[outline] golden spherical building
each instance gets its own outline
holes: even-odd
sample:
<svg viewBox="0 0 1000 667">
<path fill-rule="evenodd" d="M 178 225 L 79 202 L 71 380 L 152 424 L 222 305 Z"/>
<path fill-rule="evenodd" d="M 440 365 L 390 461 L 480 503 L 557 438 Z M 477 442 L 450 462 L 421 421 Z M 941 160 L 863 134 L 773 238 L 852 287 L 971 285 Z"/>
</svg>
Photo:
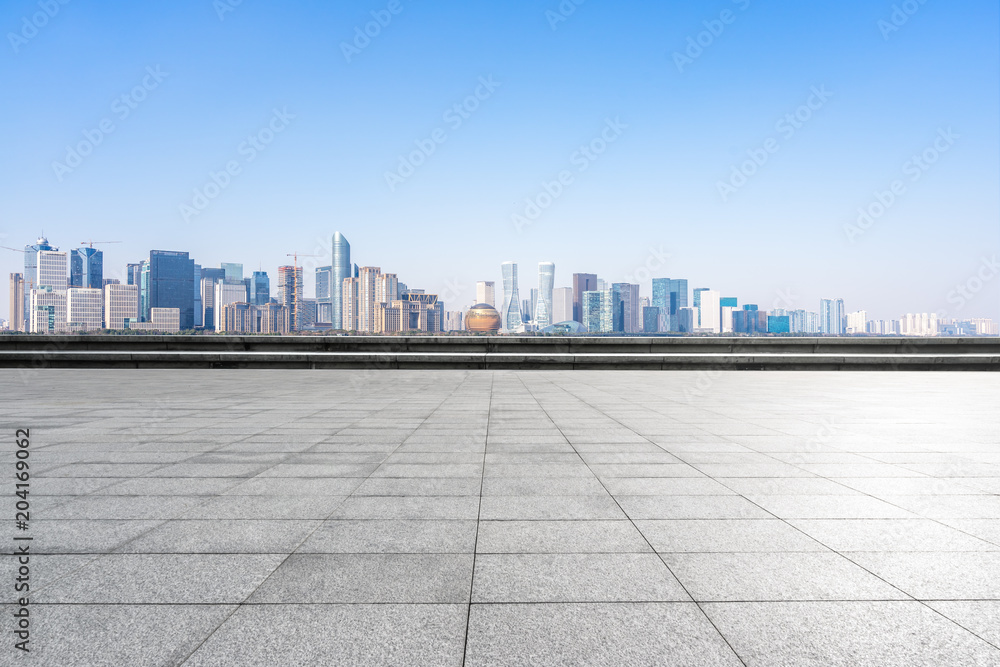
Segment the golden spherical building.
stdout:
<svg viewBox="0 0 1000 667">
<path fill-rule="evenodd" d="M 485 303 L 479 303 L 471 307 L 467 312 L 465 317 L 466 327 L 467 331 L 475 333 L 485 333 L 494 334 L 498 332 L 501 327 L 501 318 L 499 312 L 493 307 Z"/>
</svg>

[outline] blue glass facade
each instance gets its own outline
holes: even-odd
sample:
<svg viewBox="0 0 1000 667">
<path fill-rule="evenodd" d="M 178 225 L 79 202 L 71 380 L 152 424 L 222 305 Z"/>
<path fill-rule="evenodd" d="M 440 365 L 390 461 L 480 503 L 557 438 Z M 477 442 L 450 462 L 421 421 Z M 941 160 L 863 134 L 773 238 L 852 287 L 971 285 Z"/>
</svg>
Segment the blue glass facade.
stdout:
<svg viewBox="0 0 1000 667">
<path fill-rule="evenodd" d="M 143 314 L 148 322 L 148 308 L 177 308 L 180 312 L 180 329 L 185 330 L 194 328 L 194 262 L 186 252 L 162 251 L 151 251 L 148 267 L 148 280 L 145 286 L 148 293 L 147 304 Z"/>
<path fill-rule="evenodd" d="M 250 280 L 250 303 L 256 306 L 266 305 L 270 300 L 269 278 L 266 272 L 260 271 L 254 271 Z"/>
<path fill-rule="evenodd" d="M 70 252 L 70 276 L 69 287 L 77 287 L 99 289 L 103 288 L 103 251 L 87 247 L 75 249 Z"/>
<path fill-rule="evenodd" d="M 348 278 L 357 277 L 357 267 L 351 264 L 350 245 L 346 239 L 340 232 L 335 232 L 332 239 L 332 262 L 329 282 L 330 300 L 330 316 L 333 328 L 338 329 L 342 328 L 343 314 L 343 281 Z"/>
<path fill-rule="evenodd" d="M 784 316 L 767 316 L 767 331 L 770 333 L 790 333 L 790 317 L 786 315 Z"/>
</svg>

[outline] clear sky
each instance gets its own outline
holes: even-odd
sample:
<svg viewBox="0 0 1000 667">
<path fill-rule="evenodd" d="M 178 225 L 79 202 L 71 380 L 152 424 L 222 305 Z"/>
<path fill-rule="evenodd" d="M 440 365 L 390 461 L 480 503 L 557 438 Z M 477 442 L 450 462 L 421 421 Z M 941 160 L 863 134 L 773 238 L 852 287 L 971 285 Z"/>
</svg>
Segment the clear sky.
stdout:
<svg viewBox="0 0 1000 667">
<path fill-rule="evenodd" d="M 873 318 L 896 318 L 909 311 L 1000 318 L 1000 271 L 986 267 L 1000 252 L 1000 19 L 997 0 L 841 0 L 832 3 L 716 0 L 695 3 L 588 0 L 368 0 L 353 2 L 310 0 L 173 0 L 166 2 L 8 0 L 0 5 L 3 157 L 0 161 L 0 245 L 22 247 L 42 232 L 64 251 L 85 239 L 122 241 L 103 248 L 109 278 L 153 249 L 187 250 L 204 267 L 233 261 L 274 274 L 290 252 L 327 255 L 301 260 L 308 268 L 328 263 L 330 236 L 339 229 L 351 243 L 354 262 L 396 272 L 407 285 L 443 294 L 449 309 L 473 303 L 475 280 L 499 280 L 502 260 L 520 263 L 522 299 L 535 284 L 538 261 L 556 262 L 556 286 L 569 286 L 572 272 L 593 272 L 610 281 L 644 280 L 642 294 L 649 294 L 648 276 L 682 278 L 750 303 L 816 310 L 820 297 L 843 297 L 848 310 L 867 309 Z M 2 276 L 21 268 L 20 254 L 0 250 Z M 880 214 L 858 224 L 859 207 Z"/>
</svg>

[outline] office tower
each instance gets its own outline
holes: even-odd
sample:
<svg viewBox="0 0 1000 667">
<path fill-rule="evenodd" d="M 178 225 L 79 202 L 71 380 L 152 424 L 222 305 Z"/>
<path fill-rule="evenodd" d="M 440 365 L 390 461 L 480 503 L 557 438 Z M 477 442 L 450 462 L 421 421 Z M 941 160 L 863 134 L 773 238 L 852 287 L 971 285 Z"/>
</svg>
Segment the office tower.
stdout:
<svg viewBox="0 0 1000 667">
<path fill-rule="evenodd" d="M 729 333 L 733 332 L 733 314 L 736 309 L 734 306 L 720 306 L 721 315 L 720 324 L 721 333 Z"/>
<path fill-rule="evenodd" d="M 768 329 L 768 315 L 766 311 L 760 311 L 755 309 L 733 310 L 733 330 L 735 333 L 754 334 L 760 334 L 767 333 Z"/>
<path fill-rule="evenodd" d="M 138 309 L 138 285 L 130 284 L 123 285 L 119 284 L 109 284 L 104 287 L 104 328 L 112 330 L 122 330 L 126 328 L 126 320 L 133 320 L 138 321 L 139 316 Z"/>
<path fill-rule="evenodd" d="M 151 322 L 151 312 L 153 308 L 177 308 L 179 312 L 179 328 L 185 330 L 192 329 L 194 325 L 194 262 L 186 252 L 152 250 L 150 254 L 149 263 L 144 269 L 144 275 L 148 274 L 147 283 L 140 287 L 148 290 L 147 311 L 144 318 Z"/>
<path fill-rule="evenodd" d="M 693 332 L 696 326 L 697 314 L 697 309 L 693 307 L 685 307 L 678 308 L 677 316 L 677 332 L 688 333 Z"/>
<path fill-rule="evenodd" d="M 360 278 L 349 277 L 342 281 L 341 298 L 342 310 L 342 319 L 340 329 L 347 331 L 358 331 L 358 317 L 359 309 L 358 304 L 359 286 Z"/>
<path fill-rule="evenodd" d="M 867 312 L 863 310 L 846 314 L 846 334 L 861 334 L 867 332 Z"/>
<path fill-rule="evenodd" d="M 306 298 L 301 300 L 301 310 L 299 326 L 299 330 L 315 329 L 317 322 L 318 303 L 316 299 Z"/>
<path fill-rule="evenodd" d="M 669 313 L 670 296 L 669 291 L 670 278 L 654 278 L 652 281 L 652 294 L 650 306 L 659 308 L 664 313 Z"/>
<path fill-rule="evenodd" d="M 268 303 L 257 308 L 258 314 L 258 332 L 264 334 L 287 334 L 289 331 L 289 314 L 288 309 L 276 303 Z"/>
<path fill-rule="evenodd" d="M 445 317 L 445 322 L 444 331 L 463 331 L 463 311 L 447 311 Z"/>
<path fill-rule="evenodd" d="M 903 316 L 900 321 L 900 334 L 906 336 L 934 336 L 938 335 L 939 322 L 936 313 L 922 313 L 916 314 L 910 313 Z"/>
<path fill-rule="evenodd" d="M 657 333 L 663 330 L 663 317 L 661 314 L 661 308 L 647 305 L 642 307 L 642 316 L 643 322 L 642 333 Z"/>
<path fill-rule="evenodd" d="M 24 323 L 22 331 L 31 331 L 32 316 L 30 303 L 32 290 L 39 287 L 38 278 L 38 252 L 59 250 L 48 243 L 47 238 L 39 237 L 34 245 L 26 245 L 24 249 L 24 269 L 23 273 L 24 287 L 24 303 L 23 307 Z"/>
<path fill-rule="evenodd" d="M 820 304 L 820 333 L 831 335 L 844 335 L 845 308 L 843 299 L 821 299 Z"/>
<path fill-rule="evenodd" d="M 639 299 L 639 308 L 641 309 L 646 307 L 650 307 L 652 305 L 649 297 L 641 296 Z"/>
<path fill-rule="evenodd" d="M 503 282 L 504 298 L 501 313 L 502 327 L 505 332 L 515 332 L 521 329 L 523 324 L 521 320 L 521 304 L 518 292 L 517 264 L 513 262 L 505 262 L 501 264 Z"/>
<path fill-rule="evenodd" d="M 31 291 L 30 298 L 30 333 L 52 333 L 65 331 L 66 325 L 66 290 L 54 290 L 50 287 L 39 287 Z"/>
<path fill-rule="evenodd" d="M 199 272 L 200 278 L 198 288 L 202 312 L 201 321 L 203 327 L 210 330 L 215 330 L 216 314 L 214 309 L 215 293 L 215 284 L 225 281 L 225 271 L 221 268 L 210 268 L 202 267 Z"/>
<path fill-rule="evenodd" d="M 24 302 L 24 290 L 25 286 L 24 275 L 21 273 L 10 273 L 10 282 L 9 306 L 10 310 L 9 326 L 12 331 L 25 331 Z"/>
<path fill-rule="evenodd" d="M 706 291 L 709 291 L 709 288 L 695 288 L 693 291 L 693 305 L 695 309 L 696 324 L 696 328 L 701 327 L 701 312 L 700 308 L 701 302 L 701 294 Z"/>
<path fill-rule="evenodd" d="M 37 252 L 36 288 L 44 289 L 48 288 L 54 291 L 65 291 L 68 287 L 68 258 L 66 252 L 41 250 Z"/>
<path fill-rule="evenodd" d="M 606 304 L 610 306 L 610 299 L 606 299 L 603 292 L 595 290 L 588 290 L 583 292 L 581 299 L 581 309 L 583 320 L 582 324 L 586 327 L 587 331 L 593 333 L 602 333 L 604 330 L 601 325 L 607 320 L 603 316 L 603 308 Z"/>
<path fill-rule="evenodd" d="M 249 303 L 244 302 L 228 303 L 221 307 L 221 313 L 220 326 L 216 329 L 220 332 L 236 334 L 250 334 L 257 333 L 257 317 L 256 308 Z"/>
<path fill-rule="evenodd" d="M 637 333 L 642 331 L 642 312 L 639 305 L 639 285 L 628 283 L 614 283 L 611 289 L 618 294 L 621 301 L 620 323 L 614 330 L 619 332 L 630 333 Z"/>
<path fill-rule="evenodd" d="M 232 282 L 239 282 L 243 280 L 243 265 L 240 263 L 221 263 L 220 267 L 224 274 L 224 278 Z"/>
<path fill-rule="evenodd" d="M 521 319 L 523 323 L 528 323 L 532 322 L 532 315 L 531 298 L 522 300 L 521 305 Z"/>
<path fill-rule="evenodd" d="M 767 332 L 773 334 L 786 333 L 790 333 L 790 317 L 787 315 L 767 315 Z"/>
<path fill-rule="evenodd" d="M 377 300 L 379 283 L 382 274 L 380 267 L 366 266 L 359 269 L 357 301 L 358 308 L 357 319 L 357 332 L 374 332 L 375 320 L 375 304 L 380 302 Z"/>
<path fill-rule="evenodd" d="M 356 268 L 351 262 L 350 253 L 350 245 L 340 232 L 335 232 L 332 239 L 332 257 L 330 283 L 331 305 L 331 320 L 336 328 L 341 328 L 341 323 L 346 321 L 343 309 L 343 284 L 345 279 L 357 277 Z M 352 318 L 348 317 L 346 319 L 353 321 Z"/>
<path fill-rule="evenodd" d="M 553 298 L 555 265 L 551 262 L 540 262 L 539 267 L 538 297 L 533 297 L 533 320 L 540 329 L 549 326 L 555 322 L 552 318 L 553 314 Z"/>
<path fill-rule="evenodd" d="M 398 278 L 396 273 L 386 273 L 384 274 L 379 274 L 376 278 L 375 301 L 379 303 L 387 303 L 391 301 L 399 299 Z"/>
<path fill-rule="evenodd" d="M 145 260 L 137 263 L 128 263 L 126 266 L 126 284 L 134 285 L 138 288 L 140 284 L 143 263 L 145 265 Z"/>
<path fill-rule="evenodd" d="M 586 325 L 582 300 L 584 292 L 597 290 L 597 279 L 596 274 L 578 273 L 574 273 L 572 283 L 572 295 L 573 321 Z"/>
<path fill-rule="evenodd" d="M 726 308 L 727 307 L 734 309 L 738 307 L 738 297 L 721 297 L 720 300 L 720 307 Z"/>
<path fill-rule="evenodd" d="M 699 304 L 698 308 L 699 312 L 700 328 L 708 332 L 717 333 L 721 333 L 721 316 L 720 301 L 721 297 L 720 292 L 708 289 L 695 291 L 699 297 Z"/>
<path fill-rule="evenodd" d="M 103 290 L 92 288 L 72 288 L 67 289 L 67 321 L 68 329 L 74 331 L 93 331 L 100 330 L 103 325 Z"/>
<path fill-rule="evenodd" d="M 301 301 L 304 297 L 303 290 L 303 273 L 302 267 L 292 266 L 283 266 L 278 269 L 278 303 L 289 310 L 289 331 L 299 331 L 299 318 L 301 306 Z"/>
<path fill-rule="evenodd" d="M 476 304 L 484 303 L 494 307 L 495 309 L 495 283 L 492 281 L 481 281 L 476 283 Z"/>
<path fill-rule="evenodd" d="M 194 328 L 204 328 L 204 305 L 202 299 L 202 266 L 195 262 L 193 274 L 193 298 Z"/>
<path fill-rule="evenodd" d="M 653 293 L 651 305 L 661 309 L 666 330 L 671 331 L 680 331 L 677 317 L 680 308 L 686 308 L 689 304 L 687 279 L 656 278 L 652 282 Z"/>
<path fill-rule="evenodd" d="M 103 252 L 90 247 L 81 247 L 71 251 L 70 258 L 70 287 L 80 287 L 101 289 L 103 281 Z"/>
<path fill-rule="evenodd" d="M 270 295 L 269 278 L 266 272 L 262 271 L 254 271 L 250 280 L 250 304 L 257 306 L 263 306 L 270 302 Z"/>
<path fill-rule="evenodd" d="M 214 319 L 213 326 L 216 331 L 221 331 L 224 324 L 224 309 L 226 305 L 237 303 L 248 303 L 248 296 L 246 286 L 241 280 L 238 282 L 229 282 L 227 279 L 214 283 L 215 292 L 214 290 L 213 309 Z"/>
<path fill-rule="evenodd" d="M 332 266 L 326 266 L 324 267 L 318 267 L 315 271 L 315 295 L 317 302 L 317 320 L 320 322 L 332 322 L 332 301 L 331 288 Z"/>
<path fill-rule="evenodd" d="M 569 287 L 563 287 L 553 289 L 553 302 L 552 323 L 556 324 L 569 321 L 573 321 L 573 289 Z"/>
</svg>

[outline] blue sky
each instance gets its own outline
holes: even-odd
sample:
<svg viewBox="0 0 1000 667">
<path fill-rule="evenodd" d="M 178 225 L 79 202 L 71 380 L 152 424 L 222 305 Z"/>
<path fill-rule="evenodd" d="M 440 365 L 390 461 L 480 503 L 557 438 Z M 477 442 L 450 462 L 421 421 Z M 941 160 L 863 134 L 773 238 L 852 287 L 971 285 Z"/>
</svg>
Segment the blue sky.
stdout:
<svg viewBox="0 0 1000 667">
<path fill-rule="evenodd" d="M 472 304 L 475 280 L 499 280 L 499 263 L 511 259 L 520 263 L 522 297 L 534 286 L 537 261 L 556 262 L 556 286 L 569 286 L 572 272 L 593 272 L 610 281 L 656 277 L 685 278 L 748 302 L 816 310 L 820 297 L 838 297 L 880 319 L 923 311 L 1000 318 L 1000 275 L 988 268 L 1000 250 L 1000 68 L 998 4 L 992 0 L 914 1 L 899 3 L 866 0 L 814 3 L 715 0 L 701 3 L 407 0 L 362 2 L 193 0 L 161 2 L 10 0 L 0 7 L 3 159 L 0 163 L 0 244 L 19 248 L 43 231 L 62 250 L 87 239 L 123 241 L 103 248 L 109 277 L 154 249 L 187 250 L 205 267 L 229 261 L 274 272 L 290 252 L 328 255 L 331 234 L 338 229 L 351 241 L 354 261 L 396 272 L 405 283 L 449 296 L 449 307 Z M 379 16 L 385 24 L 345 56 L 344 47 Z M 96 143 L 75 167 L 67 164 L 67 147 Z M 1 251 L 2 275 L 19 269 L 19 254 Z M 880 216 L 858 227 L 858 208 L 877 211 L 897 191 Z M 423 145 L 411 175 L 399 165 Z M 528 200 L 547 205 L 531 220 Z M 306 258 L 306 267 L 326 264 L 328 258 Z M 926 151 L 933 164 L 911 162 Z M 753 175 L 731 180 L 740 167 Z M 955 298 L 959 284 L 970 298 Z"/>
</svg>

